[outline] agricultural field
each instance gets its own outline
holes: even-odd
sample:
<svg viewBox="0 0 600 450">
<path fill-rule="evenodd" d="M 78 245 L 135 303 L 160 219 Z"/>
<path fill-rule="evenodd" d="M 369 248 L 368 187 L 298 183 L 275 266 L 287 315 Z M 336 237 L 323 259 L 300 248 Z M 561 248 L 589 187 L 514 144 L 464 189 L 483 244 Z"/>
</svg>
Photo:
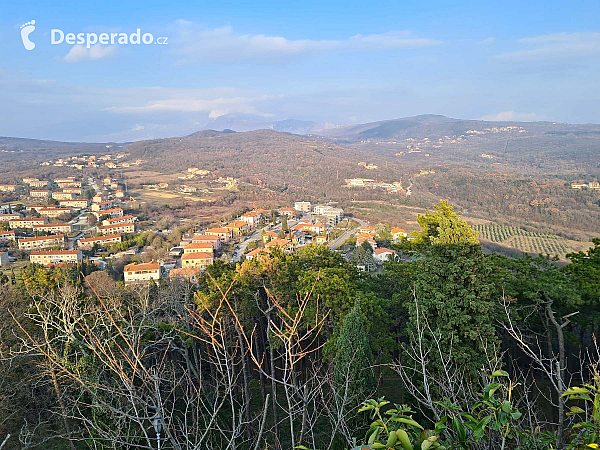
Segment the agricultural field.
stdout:
<svg viewBox="0 0 600 450">
<path fill-rule="evenodd" d="M 568 239 L 556 235 L 527 231 L 515 226 L 508 226 L 489 223 L 487 224 L 478 224 L 472 225 L 472 228 L 479 233 L 479 238 L 485 240 L 510 247 L 526 253 L 539 254 L 554 256 L 564 259 L 566 254 L 579 251 L 584 251 L 591 246 L 591 242 L 581 242 Z"/>
</svg>

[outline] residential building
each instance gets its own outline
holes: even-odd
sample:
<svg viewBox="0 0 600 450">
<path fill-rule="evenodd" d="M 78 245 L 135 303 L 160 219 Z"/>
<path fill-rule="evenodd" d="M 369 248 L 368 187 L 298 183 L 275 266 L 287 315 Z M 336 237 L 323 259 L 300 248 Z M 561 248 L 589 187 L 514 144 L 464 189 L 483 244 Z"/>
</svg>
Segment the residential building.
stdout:
<svg viewBox="0 0 600 450">
<path fill-rule="evenodd" d="M 34 225 L 38 225 L 43 224 L 47 222 L 47 218 L 27 218 L 23 219 L 10 219 L 9 224 L 10 228 L 14 229 L 19 228 L 33 228 Z"/>
<path fill-rule="evenodd" d="M 56 200 L 71 200 L 74 198 L 74 194 L 69 192 L 53 192 L 52 194 L 52 198 Z"/>
<path fill-rule="evenodd" d="M 218 250 L 221 246 L 222 241 L 220 237 L 216 235 L 208 235 L 204 234 L 206 235 L 195 235 L 192 239 L 192 243 L 200 242 L 209 243 L 212 245 L 214 250 Z"/>
<path fill-rule="evenodd" d="M 30 183 L 36 181 L 40 181 L 36 178 L 30 177 L 25 177 L 22 179 L 23 183 L 30 184 Z"/>
<path fill-rule="evenodd" d="M 294 208 L 282 208 L 278 211 L 281 215 L 285 215 L 289 217 L 295 217 L 297 214 L 297 210 Z"/>
<path fill-rule="evenodd" d="M 261 254 L 269 254 L 270 252 L 270 248 L 257 248 L 245 254 L 245 259 L 248 260 L 252 260 Z"/>
<path fill-rule="evenodd" d="M 62 223 L 58 224 L 42 224 L 33 226 L 33 232 L 37 231 L 46 232 L 54 234 L 61 233 L 71 233 L 73 230 L 73 225 L 70 223 Z"/>
<path fill-rule="evenodd" d="M 43 208 L 38 211 L 40 215 L 45 216 L 51 218 L 56 218 L 62 215 L 71 213 L 71 208 L 65 207 L 46 207 L 48 208 Z"/>
<path fill-rule="evenodd" d="M 96 212 L 100 212 L 114 208 L 114 202 L 111 200 L 107 200 L 99 203 L 93 203 L 91 207 L 92 211 Z"/>
<path fill-rule="evenodd" d="M 278 239 L 283 232 L 281 230 L 277 229 L 278 230 L 273 230 L 264 234 L 263 233 L 262 239 L 264 243 L 266 243 L 272 240 L 277 239 Z"/>
<path fill-rule="evenodd" d="M 183 246 L 183 251 L 184 255 L 192 253 L 213 253 L 214 249 L 212 243 L 206 242 L 193 242 Z"/>
<path fill-rule="evenodd" d="M 300 202 L 295 202 L 294 207 L 296 211 L 309 213 L 311 210 L 311 202 L 302 201 Z"/>
<path fill-rule="evenodd" d="M 57 185 L 61 188 L 74 187 L 79 187 L 79 189 L 82 185 L 82 181 L 66 180 L 54 180 Z"/>
<path fill-rule="evenodd" d="M 48 186 L 49 182 L 46 180 L 35 180 L 37 181 L 32 181 L 29 183 L 30 187 L 35 188 L 44 188 Z"/>
<path fill-rule="evenodd" d="M 6 214 L 0 214 L 0 223 L 3 223 L 8 222 L 12 220 L 21 219 L 21 214 L 15 213 L 8 213 Z"/>
<path fill-rule="evenodd" d="M 205 269 L 209 266 L 212 265 L 214 260 L 213 257 L 214 256 L 212 252 L 197 252 L 195 253 L 189 253 L 182 255 L 181 260 L 183 268 L 191 268 L 193 267 L 201 269 Z"/>
<path fill-rule="evenodd" d="M 328 205 L 316 205 L 313 209 L 313 213 L 324 217 L 329 225 L 335 226 L 342 221 L 344 217 L 344 213 L 343 209 L 339 208 L 332 207 Z"/>
<path fill-rule="evenodd" d="M 17 240 L 16 239 L 14 230 L 10 230 L 12 231 L 0 231 L 0 242 L 13 241 Z"/>
<path fill-rule="evenodd" d="M 102 211 L 94 212 L 92 213 L 98 218 L 102 217 L 100 216 L 109 215 L 111 218 L 122 217 L 124 213 L 122 208 L 110 208 L 112 209 L 107 209 Z"/>
<path fill-rule="evenodd" d="M 15 192 L 16 190 L 16 185 L 12 184 L 0 184 L 0 192 Z"/>
<path fill-rule="evenodd" d="M 398 242 L 401 238 L 406 237 L 408 236 L 407 232 L 400 228 L 395 227 L 390 230 L 394 242 Z"/>
<path fill-rule="evenodd" d="M 81 195 L 82 193 L 82 189 L 80 188 L 70 187 L 72 188 L 65 188 L 61 191 L 64 193 L 69 193 L 77 195 Z"/>
<path fill-rule="evenodd" d="M 225 228 L 230 229 L 232 232 L 233 236 L 238 236 L 248 231 L 249 230 L 249 226 L 247 222 L 241 220 L 237 220 L 225 225 Z"/>
<path fill-rule="evenodd" d="M 49 264 L 60 263 L 81 263 L 83 259 L 82 251 L 77 250 L 63 250 L 59 251 L 35 251 L 30 254 L 30 262 L 44 265 L 45 266 Z"/>
<path fill-rule="evenodd" d="M 315 237 L 315 243 L 320 245 L 321 244 L 326 244 L 327 242 L 327 236 L 323 235 L 320 235 Z"/>
<path fill-rule="evenodd" d="M 128 223 L 113 225 L 105 225 L 97 227 L 99 232 L 104 235 L 115 234 L 119 233 L 120 234 L 126 234 L 135 232 L 135 225 L 132 221 Z"/>
<path fill-rule="evenodd" d="M 82 208 L 87 208 L 89 204 L 88 200 L 86 199 L 72 199 L 70 200 L 60 200 L 59 202 L 61 207 L 67 207 L 79 209 Z"/>
<path fill-rule="evenodd" d="M 255 227 L 259 224 L 262 219 L 262 213 L 259 212 L 255 210 L 246 213 L 240 216 L 240 220 L 245 222 L 251 227 Z"/>
<path fill-rule="evenodd" d="M 377 244 L 376 242 L 370 234 L 358 234 L 356 238 L 356 246 L 360 246 L 363 242 L 366 242 L 370 244 L 373 249 L 377 248 Z"/>
<path fill-rule="evenodd" d="M 18 248 L 23 250 L 44 249 L 42 248 L 62 247 L 64 244 L 64 234 L 56 234 L 58 235 L 41 236 L 37 237 L 23 238 L 18 239 Z"/>
<path fill-rule="evenodd" d="M 293 245 L 291 240 L 287 239 L 274 239 L 269 242 L 264 246 L 267 248 L 271 248 L 278 247 L 283 249 L 289 251 L 293 250 Z"/>
<path fill-rule="evenodd" d="M 50 193 L 51 194 L 49 190 L 30 190 L 30 194 L 29 192 L 30 197 L 35 198 L 46 198 L 50 197 Z"/>
<path fill-rule="evenodd" d="M 98 237 L 93 237 L 81 239 L 78 240 L 78 247 L 84 250 L 88 250 L 92 249 L 94 245 L 102 246 L 122 242 L 122 238 L 120 234 L 112 234 Z"/>
<path fill-rule="evenodd" d="M 149 263 L 134 263 L 124 266 L 124 276 L 125 284 L 127 285 L 139 283 L 147 283 L 150 279 L 159 280 L 161 276 L 161 271 L 160 264 L 153 261 Z"/>
<path fill-rule="evenodd" d="M 205 233 L 207 235 L 217 236 L 221 238 L 224 242 L 226 242 L 232 238 L 232 232 L 230 229 L 224 228 L 212 228 L 206 230 Z"/>
<path fill-rule="evenodd" d="M 115 217 L 103 220 L 102 225 L 114 225 L 135 222 L 138 218 L 132 215 L 127 215 L 125 216 L 119 217 Z"/>
<path fill-rule="evenodd" d="M 391 258 L 397 254 L 395 250 L 390 249 L 386 248 L 376 248 L 373 252 L 373 257 L 376 262 L 380 263 L 387 262 Z"/>
<path fill-rule="evenodd" d="M 9 265 L 10 261 L 9 262 L 9 257 L 7 252 L 0 252 L 0 267 L 4 267 Z"/>
</svg>

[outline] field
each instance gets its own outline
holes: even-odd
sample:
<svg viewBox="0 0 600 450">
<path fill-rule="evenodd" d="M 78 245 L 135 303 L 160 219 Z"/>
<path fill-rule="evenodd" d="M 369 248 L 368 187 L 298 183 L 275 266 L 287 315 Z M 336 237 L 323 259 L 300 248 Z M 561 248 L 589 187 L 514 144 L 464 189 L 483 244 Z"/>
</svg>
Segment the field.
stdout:
<svg viewBox="0 0 600 450">
<path fill-rule="evenodd" d="M 581 242 L 568 239 L 554 235 L 527 231 L 518 227 L 494 224 L 477 224 L 472 226 L 475 231 L 479 232 L 479 238 L 495 243 L 504 245 L 527 253 L 557 256 L 564 260 L 567 253 L 585 250 L 591 246 L 591 242 Z"/>
</svg>

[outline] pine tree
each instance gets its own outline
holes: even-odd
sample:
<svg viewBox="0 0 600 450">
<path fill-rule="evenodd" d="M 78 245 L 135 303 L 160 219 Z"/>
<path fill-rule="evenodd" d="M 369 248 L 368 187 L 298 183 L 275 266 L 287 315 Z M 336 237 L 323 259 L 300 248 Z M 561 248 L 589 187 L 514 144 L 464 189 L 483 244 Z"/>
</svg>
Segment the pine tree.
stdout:
<svg viewBox="0 0 600 450">
<path fill-rule="evenodd" d="M 343 396 L 346 391 L 347 404 L 352 408 L 358 405 L 372 393 L 376 386 L 372 367 L 373 363 L 373 357 L 364 321 L 361 314 L 360 307 L 357 302 L 344 319 L 336 345 L 336 352 L 334 372 L 334 379 L 339 395 Z"/>
</svg>

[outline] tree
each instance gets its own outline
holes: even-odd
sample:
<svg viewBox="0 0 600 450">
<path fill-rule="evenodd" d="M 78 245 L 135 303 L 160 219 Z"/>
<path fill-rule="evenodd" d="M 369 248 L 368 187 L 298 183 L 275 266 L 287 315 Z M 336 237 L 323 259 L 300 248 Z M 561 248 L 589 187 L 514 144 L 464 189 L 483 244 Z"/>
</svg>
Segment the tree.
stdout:
<svg viewBox="0 0 600 450">
<path fill-rule="evenodd" d="M 368 273 L 376 269 L 374 258 L 373 260 L 373 250 L 371 246 L 368 242 L 363 242 L 356 251 L 354 255 L 354 261 L 356 265 L 362 265 Z"/>
<path fill-rule="evenodd" d="M 282 231 L 286 232 L 289 231 L 287 216 L 285 215 L 283 215 L 281 221 L 281 223 Z"/>
<path fill-rule="evenodd" d="M 427 324 L 430 330 L 422 338 L 426 340 L 433 338 L 432 333 L 440 334 L 439 344 L 445 349 L 454 348 L 452 356 L 453 361 L 475 375 L 488 360 L 486 348 L 493 348 L 497 343 L 494 325 L 496 315 L 495 304 L 491 299 L 492 286 L 488 279 L 490 271 L 476 237 L 476 233 L 452 211 L 452 205 L 442 200 L 435 208 L 434 212 L 418 216 L 418 222 L 423 230 L 417 234 L 417 244 L 420 248 L 420 254 L 415 264 L 415 295 L 418 300 L 418 306 L 411 296 L 404 302 L 409 312 L 409 330 L 416 336 L 418 323 Z"/>
<path fill-rule="evenodd" d="M 334 379 L 338 394 L 344 397 L 344 404 L 353 409 L 357 406 L 375 390 L 376 383 L 373 371 L 373 357 L 367 334 L 365 323 L 362 317 L 360 306 L 357 302 L 344 320 L 336 345 L 336 351 L 334 371 Z"/>
</svg>

